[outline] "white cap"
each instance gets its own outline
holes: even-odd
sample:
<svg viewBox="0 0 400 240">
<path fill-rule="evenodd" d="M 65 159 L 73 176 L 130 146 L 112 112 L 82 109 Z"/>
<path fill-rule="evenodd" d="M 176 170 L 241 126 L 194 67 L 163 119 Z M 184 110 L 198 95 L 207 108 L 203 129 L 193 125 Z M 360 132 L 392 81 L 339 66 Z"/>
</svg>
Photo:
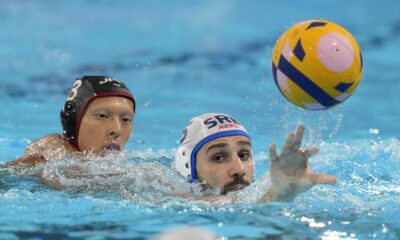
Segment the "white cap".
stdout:
<svg viewBox="0 0 400 240">
<path fill-rule="evenodd" d="M 175 157 L 175 168 L 181 175 L 188 178 L 190 182 L 197 181 L 196 160 L 196 153 L 207 143 L 218 138 L 230 136 L 237 136 L 241 135 L 250 138 L 246 130 L 239 122 L 229 115 L 221 113 L 208 113 L 192 118 L 182 133 L 180 144 Z"/>
</svg>

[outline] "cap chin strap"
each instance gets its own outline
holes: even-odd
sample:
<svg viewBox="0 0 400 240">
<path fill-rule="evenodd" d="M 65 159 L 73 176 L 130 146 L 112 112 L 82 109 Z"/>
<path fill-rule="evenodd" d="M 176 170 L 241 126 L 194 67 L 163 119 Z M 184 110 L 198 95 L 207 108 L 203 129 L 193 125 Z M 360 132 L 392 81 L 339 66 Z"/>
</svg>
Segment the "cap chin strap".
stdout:
<svg viewBox="0 0 400 240">
<path fill-rule="evenodd" d="M 190 162 L 191 172 L 191 176 L 189 180 L 187 180 L 191 183 L 195 182 L 198 180 L 197 175 L 196 163 L 197 161 L 196 156 L 198 152 L 204 145 L 213 140 L 224 137 L 235 136 L 244 136 L 250 139 L 250 137 L 245 131 L 239 130 L 230 130 L 228 131 L 224 131 L 215 133 L 206 137 L 196 144 L 191 154 Z"/>
</svg>

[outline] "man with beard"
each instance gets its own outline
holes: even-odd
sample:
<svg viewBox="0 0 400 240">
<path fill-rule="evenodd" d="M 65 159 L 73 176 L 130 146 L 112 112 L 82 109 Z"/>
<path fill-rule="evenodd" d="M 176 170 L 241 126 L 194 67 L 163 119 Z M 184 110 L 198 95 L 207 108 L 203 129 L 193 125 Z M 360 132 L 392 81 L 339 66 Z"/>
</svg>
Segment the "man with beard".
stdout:
<svg viewBox="0 0 400 240">
<path fill-rule="evenodd" d="M 226 114 L 216 113 L 208 113 L 192 118 L 183 132 L 180 144 L 176 154 L 175 165 L 176 170 L 190 182 L 199 182 L 206 188 L 218 188 L 222 195 L 245 188 L 253 182 L 254 170 L 254 163 L 250 136 L 242 125 L 232 117 Z M 294 133 L 289 134 L 283 146 L 281 154 L 277 156 L 275 144 L 271 144 L 269 151 L 270 156 L 269 167 L 270 184 L 268 190 L 258 201 L 259 203 L 271 201 L 291 201 L 299 194 L 306 191 L 316 184 L 335 184 L 336 176 L 313 173 L 310 168 L 308 158 L 318 152 L 318 148 L 314 147 L 300 148 L 305 126 L 299 125 Z"/>
</svg>

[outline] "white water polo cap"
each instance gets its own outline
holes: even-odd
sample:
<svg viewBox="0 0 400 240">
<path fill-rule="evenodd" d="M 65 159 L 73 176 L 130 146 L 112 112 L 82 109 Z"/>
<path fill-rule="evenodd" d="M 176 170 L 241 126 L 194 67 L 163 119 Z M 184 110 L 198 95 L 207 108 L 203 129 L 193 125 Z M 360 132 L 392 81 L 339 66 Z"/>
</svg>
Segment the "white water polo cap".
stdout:
<svg viewBox="0 0 400 240">
<path fill-rule="evenodd" d="M 180 144 L 175 157 L 175 168 L 181 175 L 188 178 L 190 183 L 197 180 L 196 160 L 196 156 L 198 152 L 204 145 L 213 140 L 224 137 L 233 136 L 244 136 L 250 139 L 250 137 L 244 127 L 235 119 L 227 114 L 217 113 L 208 113 L 192 118 L 182 133 Z"/>
</svg>

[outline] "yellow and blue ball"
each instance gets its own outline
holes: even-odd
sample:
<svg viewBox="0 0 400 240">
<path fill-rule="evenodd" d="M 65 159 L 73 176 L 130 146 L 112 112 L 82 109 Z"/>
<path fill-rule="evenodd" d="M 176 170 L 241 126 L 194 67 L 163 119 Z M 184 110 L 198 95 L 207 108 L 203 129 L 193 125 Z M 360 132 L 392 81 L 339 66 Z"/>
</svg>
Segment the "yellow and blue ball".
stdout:
<svg viewBox="0 0 400 240">
<path fill-rule="evenodd" d="M 293 26 L 282 35 L 277 42 L 273 51 L 272 58 L 273 77 L 276 84 L 283 95 L 291 102 L 305 109 L 318 110 L 326 109 L 337 105 L 349 98 L 356 89 L 361 79 L 363 65 L 361 51 L 356 41 L 350 33 L 342 27 L 332 22 L 324 20 L 309 20 L 297 24 Z"/>
</svg>

